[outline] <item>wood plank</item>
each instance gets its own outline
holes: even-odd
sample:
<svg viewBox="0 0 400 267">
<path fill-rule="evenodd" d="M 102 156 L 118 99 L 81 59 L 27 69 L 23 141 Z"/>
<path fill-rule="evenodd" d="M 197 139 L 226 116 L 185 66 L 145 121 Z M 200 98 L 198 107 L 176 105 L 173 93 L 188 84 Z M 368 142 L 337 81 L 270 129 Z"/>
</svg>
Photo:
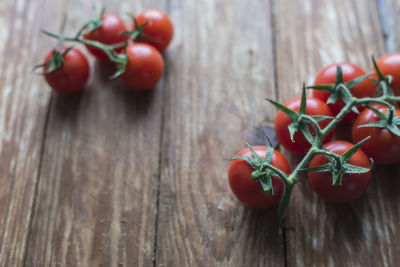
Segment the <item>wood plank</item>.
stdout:
<svg viewBox="0 0 400 267">
<path fill-rule="evenodd" d="M 278 226 L 275 210 L 265 211 L 257 211 L 243 207 L 235 198 L 229 188 L 227 178 L 228 159 L 244 147 L 243 141 L 249 141 L 252 132 L 273 118 L 273 108 L 266 104 L 265 97 L 275 98 L 270 9 L 269 1 L 176 1 L 172 0 L 170 13 L 177 27 L 174 43 L 167 56 L 169 68 L 166 83 L 166 91 L 164 119 L 165 129 L 163 136 L 156 265 L 161 266 L 284 266 L 283 239 Z"/>
<path fill-rule="evenodd" d="M 385 40 L 385 48 L 386 52 L 393 52 L 400 51 L 400 30 L 398 26 L 400 22 L 400 2 L 397 0 L 378 0 L 379 11 L 380 17 L 380 21 Z"/>
<path fill-rule="evenodd" d="M 59 30 L 61 26 L 64 12 L 64 1 L 55 2 L 46 0 L 35 1 L 17 0 L 19 1 L 4 0 L 0 2 L 0 22 L 2 26 L 0 30 L 1 41 L 0 46 L 0 181 L 0 234 L 0 266 L 23 266 L 28 230 L 30 221 L 39 166 L 43 135 L 50 94 L 44 87 L 43 79 L 31 73 L 33 66 L 43 59 L 36 53 L 40 49 L 49 49 L 50 45 L 47 41 L 40 38 L 40 27 L 45 23 L 52 22 L 49 28 L 53 30 Z M 43 11 L 43 6 L 47 7 Z"/>
<path fill-rule="evenodd" d="M 83 94 L 69 97 L 54 95 L 46 135 L 42 168 L 33 221 L 26 266 L 151 266 L 153 262 L 157 191 L 157 184 L 159 172 L 160 132 L 162 109 L 163 83 L 159 84 L 153 91 L 141 94 L 131 92 L 117 80 L 111 82 L 108 78 L 113 71 L 113 66 L 92 61 L 92 72 L 89 84 Z M 100 1 L 87 1 L 69 0 L 66 33 L 73 34 L 85 19 L 91 17 L 93 6 L 104 4 L 109 12 L 119 14 L 129 21 L 126 12 L 138 13 L 146 7 L 154 7 L 165 8 L 163 1 Z"/>
<path fill-rule="evenodd" d="M 288 213 L 286 236 L 288 266 L 399 266 L 399 229 L 398 225 L 400 210 L 397 204 L 399 192 L 397 178 L 399 171 L 398 167 L 378 167 L 375 171 L 372 184 L 364 197 L 348 204 L 338 205 L 329 204 L 317 198 L 310 188 L 306 179 L 302 180 L 295 189 Z M 275 11 L 278 89 L 281 100 L 286 100 L 300 93 L 300 84 L 304 80 L 311 84 L 315 75 L 324 66 L 334 62 L 349 61 L 359 65 L 368 70 L 372 67 L 369 58 L 371 54 L 378 56 L 382 55 L 384 48 L 376 1 L 327 1 L 275 1 Z M 292 162 L 298 160 L 292 156 Z"/>
</svg>

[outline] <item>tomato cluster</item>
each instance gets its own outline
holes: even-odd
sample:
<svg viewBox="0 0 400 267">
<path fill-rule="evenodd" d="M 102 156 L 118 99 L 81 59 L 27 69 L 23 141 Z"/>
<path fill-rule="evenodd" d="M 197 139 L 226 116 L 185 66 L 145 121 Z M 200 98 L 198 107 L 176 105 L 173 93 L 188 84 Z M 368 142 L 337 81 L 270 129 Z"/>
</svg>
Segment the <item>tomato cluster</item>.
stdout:
<svg viewBox="0 0 400 267">
<path fill-rule="evenodd" d="M 161 53 L 167 48 L 173 37 L 173 24 L 166 13 L 157 9 L 147 9 L 134 18 L 131 28 L 127 27 L 124 21 L 117 15 L 102 12 L 98 19 L 91 20 L 84 24 L 81 29 L 75 37 L 67 37 L 46 32 L 45 33 L 59 39 L 61 44 L 46 56 L 44 64 L 38 65 L 38 67 L 43 67 L 43 73 L 48 84 L 56 91 L 62 94 L 71 94 L 81 91 L 86 85 L 89 76 L 90 68 L 86 56 L 76 47 L 67 47 L 63 45 L 63 41 L 71 41 L 84 44 L 89 52 L 96 58 L 103 61 L 111 61 L 118 64 L 118 71 L 115 76 L 120 76 L 123 83 L 132 90 L 142 91 L 151 89 L 158 83 L 162 76 L 164 69 L 164 61 Z"/>
<path fill-rule="evenodd" d="M 372 174 L 371 170 L 373 161 L 379 164 L 392 164 L 400 162 L 400 111 L 397 107 L 397 101 L 396 96 L 400 96 L 400 53 L 392 53 L 379 58 L 376 62 L 369 75 L 359 66 L 349 63 L 340 63 L 332 64 L 322 69 L 316 76 L 311 96 L 306 97 L 304 88 L 302 97 L 295 97 L 282 105 L 270 100 L 279 110 L 275 118 L 275 130 L 277 138 L 284 148 L 293 153 L 305 157 L 311 155 L 305 168 L 299 171 L 306 171 L 311 188 L 323 199 L 330 202 L 348 202 L 361 196 L 367 189 L 370 183 Z M 252 154 L 250 147 L 239 152 L 230 164 L 228 175 L 230 187 L 237 198 L 246 205 L 255 208 L 267 208 L 278 204 L 286 187 L 296 182 L 298 178 L 289 176 L 291 170 L 287 160 L 278 151 L 274 150 L 272 160 L 268 168 L 263 164 L 257 164 L 253 162 L 258 156 L 264 158 L 268 150 L 268 146 L 255 146 Z M 346 127 L 351 127 L 351 143 L 343 140 L 337 140 L 331 141 L 334 133 L 334 126 L 340 121 Z M 272 196 L 259 181 L 260 174 L 270 177 L 262 182 L 269 183 L 275 192 Z M 302 126 L 304 116 L 315 119 L 314 124 L 308 123 Z M 270 175 L 269 170 L 276 174 L 280 173 L 273 168 L 283 171 L 280 175 L 285 178 Z M 340 86 L 347 86 L 345 91 L 339 91 Z M 315 146 L 314 140 L 320 138 L 319 145 Z M 338 120 L 336 124 L 330 122 L 334 120 Z M 325 127 L 329 127 L 325 132 Z"/>
</svg>

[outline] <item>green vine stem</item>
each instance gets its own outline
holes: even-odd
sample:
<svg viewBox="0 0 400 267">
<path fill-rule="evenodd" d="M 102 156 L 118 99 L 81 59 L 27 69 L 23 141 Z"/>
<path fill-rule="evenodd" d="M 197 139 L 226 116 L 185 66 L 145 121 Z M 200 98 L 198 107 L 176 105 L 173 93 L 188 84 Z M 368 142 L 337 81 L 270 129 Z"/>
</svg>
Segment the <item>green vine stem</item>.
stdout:
<svg viewBox="0 0 400 267">
<path fill-rule="evenodd" d="M 372 104 L 380 104 L 388 107 L 389 113 L 386 119 L 386 124 L 391 124 L 395 113 L 395 106 L 390 103 L 400 101 L 400 96 L 394 96 L 392 92 L 387 78 L 380 79 L 378 83 L 378 87 L 381 91 L 381 96 L 374 97 L 357 98 L 351 95 L 350 88 L 368 78 L 371 73 L 347 83 L 342 82 L 336 83 L 335 88 L 331 86 L 310 86 L 306 88 L 311 88 L 333 92 L 339 92 L 344 98 L 345 105 L 335 118 L 320 118 L 314 117 L 304 114 L 305 106 L 305 86 L 303 85 L 302 101 L 304 106 L 297 113 L 272 100 L 269 101 L 290 117 L 293 123 L 297 125 L 296 131 L 301 130 L 305 136 L 310 134 L 309 125 L 314 128 L 315 136 L 312 141 L 308 139 L 312 146 L 289 176 L 273 166 L 268 162 L 264 162 L 261 167 L 253 165 L 259 167 L 262 171 L 254 169 L 257 174 L 257 180 L 263 181 L 263 175 L 268 173 L 268 169 L 283 180 L 285 187 L 278 209 L 278 217 L 281 222 L 284 220 L 290 200 L 291 194 L 294 186 L 300 178 L 303 171 L 312 171 L 307 168 L 313 157 L 318 154 L 323 154 L 333 160 L 332 168 L 337 168 L 339 174 L 334 177 L 333 185 L 340 186 L 343 173 L 360 173 L 370 171 L 373 167 L 373 162 L 371 158 L 371 168 L 367 169 L 348 164 L 348 161 L 351 157 L 361 146 L 365 139 L 358 143 L 351 149 L 341 156 L 335 154 L 322 148 L 323 139 L 328 133 L 332 131 L 347 114 L 352 111 L 357 112 L 356 106 Z M 317 121 L 323 119 L 329 119 L 331 120 L 322 130 Z M 342 72 L 340 67 L 338 67 L 337 76 L 338 81 L 342 80 L 340 76 Z M 316 172 L 322 170 L 312 170 Z"/>
</svg>

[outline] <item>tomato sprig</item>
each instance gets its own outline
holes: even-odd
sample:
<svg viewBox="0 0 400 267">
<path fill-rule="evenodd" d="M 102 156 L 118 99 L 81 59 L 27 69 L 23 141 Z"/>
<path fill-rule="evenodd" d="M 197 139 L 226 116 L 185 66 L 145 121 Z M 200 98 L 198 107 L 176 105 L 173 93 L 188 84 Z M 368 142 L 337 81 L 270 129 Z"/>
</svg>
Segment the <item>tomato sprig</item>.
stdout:
<svg viewBox="0 0 400 267">
<path fill-rule="evenodd" d="M 392 102 L 400 101 L 400 96 L 394 96 L 390 89 L 391 78 L 383 76 L 379 71 L 378 66 L 374 63 L 377 70 L 379 80 L 378 85 L 380 88 L 380 96 L 357 98 L 351 94 L 350 89 L 370 77 L 372 73 L 367 74 L 344 83 L 341 66 L 337 67 L 336 83 L 332 85 L 315 85 L 306 87 L 303 83 L 301 103 L 300 110 L 297 112 L 275 101 L 266 99 L 289 117 L 292 122 L 288 127 L 292 141 L 295 133 L 299 131 L 303 133 L 311 147 L 291 174 L 284 173 L 270 164 L 270 159 L 262 159 L 252 152 L 252 157 L 237 157 L 232 160 L 244 159 L 249 163 L 253 170 L 251 175 L 254 180 L 258 180 L 263 186 L 264 190 L 273 194 L 271 183 L 271 175 L 277 176 L 282 179 L 285 185 L 284 191 L 279 204 L 278 212 L 278 216 L 281 221 L 284 220 L 293 187 L 298 181 L 302 172 L 328 172 L 332 173 L 332 186 L 338 187 L 342 185 L 344 175 L 360 174 L 370 172 L 373 168 L 374 162 L 371 157 L 369 168 L 350 164 L 350 161 L 369 137 L 362 140 L 345 151 L 340 155 L 332 152 L 323 147 L 323 140 L 349 112 L 359 113 L 357 106 L 366 106 L 375 112 L 375 114 L 382 120 L 362 127 L 379 127 L 386 128 L 397 135 L 400 134 L 398 127 L 400 124 L 400 119 L 394 116 L 394 107 Z M 333 103 L 341 99 L 345 104 L 335 118 L 324 116 L 310 116 L 306 114 L 306 89 L 311 88 L 315 90 L 322 90 L 331 93 L 327 103 Z M 327 163 L 321 166 L 309 167 L 309 164 L 316 155 L 323 155 L 328 159 Z M 390 112 L 385 114 L 367 105 L 375 103 L 387 106 Z M 322 128 L 317 121 L 330 119 L 329 124 Z M 309 131 L 310 124 L 314 129 L 314 135 Z M 252 150 L 251 145 L 247 146 Z"/>
</svg>

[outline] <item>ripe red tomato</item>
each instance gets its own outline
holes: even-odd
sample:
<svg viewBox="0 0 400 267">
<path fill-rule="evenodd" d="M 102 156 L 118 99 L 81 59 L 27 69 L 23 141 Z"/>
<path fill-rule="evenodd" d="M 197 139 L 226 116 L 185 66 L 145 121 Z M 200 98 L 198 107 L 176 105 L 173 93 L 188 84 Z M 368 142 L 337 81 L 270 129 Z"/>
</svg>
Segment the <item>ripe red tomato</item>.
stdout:
<svg viewBox="0 0 400 267">
<path fill-rule="evenodd" d="M 393 53 L 387 54 L 377 60 L 377 64 L 379 68 L 384 76 L 391 75 L 393 78 L 391 85 L 395 95 L 400 95 L 400 52 L 396 52 L 398 53 Z M 370 78 L 377 78 L 377 74 L 373 74 Z"/>
<path fill-rule="evenodd" d="M 369 136 L 371 137 L 363 143 L 362 147 L 363 151 L 377 163 L 382 164 L 391 164 L 400 162 L 400 137 L 395 135 L 386 128 L 372 127 L 357 127 L 359 126 L 379 121 L 378 116 L 374 112 L 369 109 L 364 109 L 356 119 L 352 128 L 352 139 L 354 143 L 358 142 Z M 387 106 L 379 105 L 372 106 L 384 114 L 388 112 Z M 400 112 L 397 108 L 395 111 L 395 117 L 400 117 Z"/>
<path fill-rule="evenodd" d="M 274 194 L 272 195 L 264 191 L 260 183 L 253 180 L 251 176 L 253 170 L 249 164 L 244 160 L 236 160 L 231 162 L 228 173 L 228 179 L 232 191 L 239 200 L 246 205 L 253 208 L 268 208 L 278 204 L 284 190 L 284 182 L 278 177 L 272 177 L 272 185 Z M 278 151 L 274 150 L 273 156 L 271 161 L 272 165 L 281 170 L 287 174 L 290 174 L 291 170 L 289 163 Z M 264 146 L 254 146 L 253 148 L 260 157 L 265 158 L 268 148 L 269 147 Z M 249 148 L 245 148 L 235 156 L 252 156 Z"/>
<path fill-rule="evenodd" d="M 150 89 L 154 87 L 161 78 L 163 73 L 164 66 L 163 59 L 161 55 L 158 50 L 151 46 L 147 44 L 141 43 L 133 43 L 128 45 L 127 49 L 128 61 L 125 72 L 121 76 L 122 80 L 126 86 L 132 89 L 141 91 Z"/>
<path fill-rule="evenodd" d="M 327 172 L 308 172 L 308 178 L 312 189 L 322 198 L 330 202 L 347 202 L 357 198 L 365 192 L 370 183 L 371 177 L 371 171 L 366 173 L 356 174 L 344 174 L 342 178 L 342 185 L 338 186 L 332 185 L 333 178 L 331 173 Z M 355 145 L 345 141 L 331 141 L 323 146 L 335 154 L 341 155 Z M 362 150 L 358 150 L 349 160 L 349 164 L 366 168 L 370 168 L 370 162 L 369 160 Z M 309 167 L 315 167 L 324 165 L 329 162 L 325 155 L 316 155 L 309 164 Z"/>
<path fill-rule="evenodd" d="M 122 34 L 123 31 L 127 31 L 127 27 L 121 18 L 116 15 L 112 14 L 104 14 L 102 17 L 102 25 L 98 28 L 84 35 L 84 39 L 96 41 L 106 44 L 110 45 L 120 43 L 125 41 L 128 37 Z M 107 54 L 97 48 L 90 46 L 86 45 L 86 46 L 90 53 L 94 55 L 97 58 L 101 60 L 108 60 Z M 114 50 L 118 52 L 122 51 L 122 47 Z"/>
<path fill-rule="evenodd" d="M 44 75 L 47 82 L 54 90 L 60 93 L 65 94 L 70 94 L 75 93 L 79 91 L 84 88 L 87 82 L 89 75 L 89 65 L 85 55 L 77 48 L 73 48 L 64 56 L 64 65 L 51 72 Z M 46 57 L 44 61 L 47 62 L 52 58 L 52 51 L 50 51 Z M 64 47 L 60 51 L 61 54 L 67 49 Z M 44 66 L 44 71 L 48 70 L 48 66 Z"/>
<path fill-rule="evenodd" d="M 320 71 L 317 76 L 314 83 L 315 85 L 334 84 L 336 79 L 337 69 L 337 65 L 342 67 L 343 78 L 344 82 L 348 82 L 354 79 L 367 74 L 364 70 L 357 66 L 353 64 L 349 63 L 336 63 L 327 66 Z M 376 86 L 368 79 L 367 79 L 350 89 L 353 96 L 360 98 L 365 97 L 373 97 L 376 90 Z M 328 104 L 334 116 L 338 114 L 344 105 L 344 103 L 340 98 L 336 103 Z M 320 99 L 325 102 L 329 99 L 330 93 L 324 91 L 318 90 L 313 90 L 312 95 Z M 356 113 L 350 112 L 343 118 L 342 122 L 347 122 L 353 120 L 357 115 Z M 363 107 L 358 107 L 360 111 Z"/>
<path fill-rule="evenodd" d="M 311 146 L 306 139 L 302 133 L 298 130 L 294 135 L 294 142 L 291 141 L 290 135 L 288 127 L 292 122 L 289 117 L 281 111 L 278 112 L 275 118 L 275 131 L 278 139 L 283 146 L 287 149 L 292 152 L 300 155 L 304 155 L 308 150 Z M 316 115 L 333 116 L 328 106 L 323 102 L 319 99 L 314 97 L 307 97 L 306 102 L 306 114 L 313 116 Z M 292 99 L 285 103 L 285 106 L 295 111 L 299 111 L 301 103 L 301 97 L 297 97 Z M 329 124 L 330 120 L 325 120 L 318 123 L 322 129 Z M 329 141 L 333 135 L 333 130 L 324 138 L 324 142 Z M 315 136 L 315 129 L 310 125 L 310 132 Z"/>
<path fill-rule="evenodd" d="M 140 40 L 142 42 L 150 44 L 156 48 L 162 53 L 167 47 L 172 39 L 173 35 L 173 25 L 168 15 L 164 12 L 160 10 L 156 9 L 148 9 L 139 14 L 136 18 L 138 25 L 141 25 L 147 21 L 151 23 L 143 28 L 143 32 L 146 36 L 157 39 L 159 41 L 155 42 L 147 40 Z M 133 23 L 133 30 L 135 29 L 135 25 Z"/>
</svg>

